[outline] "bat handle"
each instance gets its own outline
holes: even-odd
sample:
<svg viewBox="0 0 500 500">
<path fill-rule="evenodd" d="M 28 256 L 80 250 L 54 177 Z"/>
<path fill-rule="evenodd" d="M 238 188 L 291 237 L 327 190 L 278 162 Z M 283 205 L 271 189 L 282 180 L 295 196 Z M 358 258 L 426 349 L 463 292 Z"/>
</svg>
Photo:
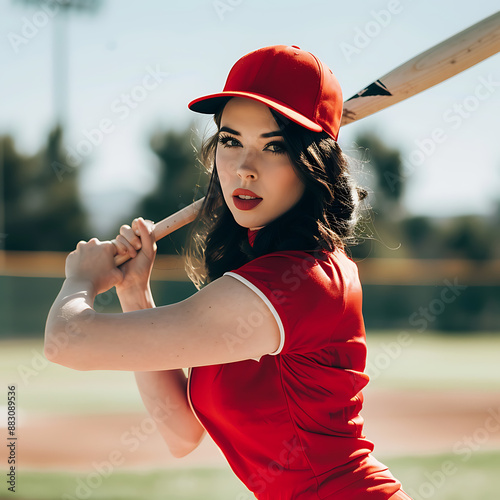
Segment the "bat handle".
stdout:
<svg viewBox="0 0 500 500">
<path fill-rule="evenodd" d="M 154 233 L 155 241 L 157 241 L 187 224 L 191 222 L 195 219 L 203 204 L 204 198 L 202 198 L 155 224 L 154 229 Z M 115 264 L 117 267 L 130 259 L 129 255 L 119 255 L 117 254 L 114 259 Z"/>
</svg>

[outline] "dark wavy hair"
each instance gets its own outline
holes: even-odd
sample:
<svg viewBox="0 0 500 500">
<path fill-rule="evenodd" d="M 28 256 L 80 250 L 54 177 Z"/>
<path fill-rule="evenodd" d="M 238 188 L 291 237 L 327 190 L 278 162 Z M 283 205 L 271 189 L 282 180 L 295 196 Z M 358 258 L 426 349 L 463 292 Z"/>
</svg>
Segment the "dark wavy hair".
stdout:
<svg viewBox="0 0 500 500">
<path fill-rule="evenodd" d="M 280 250 L 300 250 L 308 252 L 331 251 L 338 247 L 343 249 L 356 241 L 355 229 L 360 217 L 360 203 L 367 195 L 367 191 L 357 186 L 350 175 L 348 160 L 334 139 L 324 132 L 311 132 L 274 111 L 270 110 L 282 133 L 286 148 L 296 173 L 306 186 L 303 196 L 291 209 L 258 231 L 252 248 L 248 241 L 248 229 L 237 224 L 224 200 L 215 163 L 215 154 L 218 142 L 218 131 L 202 144 L 200 155 L 201 163 L 210 175 L 207 193 L 201 209 L 189 232 L 185 253 L 187 274 L 198 289 L 204 285 L 222 276 L 224 272 L 235 269 L 257 257 Z M 219 130 L 223 108 L 214 115 L 214 120 Z"/>
</svg>

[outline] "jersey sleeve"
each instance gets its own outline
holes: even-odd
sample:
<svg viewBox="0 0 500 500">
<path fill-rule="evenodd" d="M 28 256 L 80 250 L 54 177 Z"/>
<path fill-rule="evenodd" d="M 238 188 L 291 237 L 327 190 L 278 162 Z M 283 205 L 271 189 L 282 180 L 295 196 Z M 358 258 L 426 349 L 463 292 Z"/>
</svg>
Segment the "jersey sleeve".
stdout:
<svg viewBox="0 0 500 500">
<path fill-rule="evenodd" d="M 279 327 L 281 340 L 277 351 L 268 354 L 308 353 L 324 348 L 334 340 L 335 330 L 344 311 L 344 285 L 341 273 L 327 257 L 316 256 L 300 251 L 272 253 L 255 259 L 239 268 L 225 273 L 246 285 L 260 297 L 271 311 Z"/>
</svg>

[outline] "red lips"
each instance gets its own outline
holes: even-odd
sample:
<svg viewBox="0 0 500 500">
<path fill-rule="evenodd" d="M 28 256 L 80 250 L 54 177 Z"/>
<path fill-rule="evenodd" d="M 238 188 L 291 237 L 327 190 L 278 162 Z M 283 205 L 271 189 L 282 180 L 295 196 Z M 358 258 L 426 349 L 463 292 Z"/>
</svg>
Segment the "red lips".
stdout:
<svg viewBox="0 0 500 500">
<path fill-rule="evenodd" d="M 236 208 L 240 210 L 250 210 L 256 207 L 263 199 L 251 191 L 246 189 L 242 189 L 238 188 L 233 193 L 233 202 Z M 250 196 L 256 199 L 242 199 L 238 197 L 238 195 Z"/>
<path fill-rule="evenodd" d="M 249 190 L 245 189 L 242 189 L 238 188 L 232 193 L 233 197 L 240 195 L 249 196 L 256 198 L 261 198 L 253 192 Z"/>
</svg>

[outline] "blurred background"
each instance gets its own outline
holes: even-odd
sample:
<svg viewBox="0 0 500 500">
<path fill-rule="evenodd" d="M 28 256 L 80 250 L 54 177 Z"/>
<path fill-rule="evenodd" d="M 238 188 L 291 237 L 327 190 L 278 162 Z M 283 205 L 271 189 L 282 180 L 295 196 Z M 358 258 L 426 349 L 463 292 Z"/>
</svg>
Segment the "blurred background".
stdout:
<svg viewBox="0 0 500 500">
<path fill-rule="evenodd" d="M 175 461 L 147 419 L 131 373 L 111 372 L 79 373 L 49 363 L 42 357 L 44 320 L 64 278 L 64 258 L 82 238 L 113 238 L 121 225 L 140 215 L 156 222 L 204 195 L 208 179 L 195 155 L 203 138 L 213 131 L 210 117 L 197 116 L 186 108 L 190 99 L 222 89 L 229 69 L 239 57 L 257 48 L 274 44 L 296 45 L 317 55 L 334 71 L 347 98 L 407 60 L 497 11 L 498 3 L 492 0 L 474 2 L 383 0 L 361 2 L 213 0 L 119 2 L 115 0 L 0 0 L 0 58 L 3 70 L 0 79 L 0 350 L 1 367 L 0 431 L 5 432 L 7 385 L 17 385 L 20 444 L 18 486 L 25 498 L 145 498 L 201 498 L 246 498 L 250 498 L 208 438 L 191 456 Z M 376 457 L 386 462 L 415 498 L 496 498 L 500 482 L 494 471 L 500 466 L 500 374 L 497 361 L 500 344 L 500 157 L 498 127 L 500 67 L 498 54 L 431 89 L 342 129 L 338 143 L 351 158 L 355 177 L 369 192 L 370 209 L 361 228 L 364 238 L 349 250 L 360 268 L 369 351 L 368 372 L 373 380 L 366 391 L 366 435 L 375 441 Z M 182 269 L 187 227 L 160 241 L 152 288 L 158 305 L 180 301 L 196 291 Z M 118 313 L 119 305 L 113 290 L 98 297 L 95 309 Z M 124 461 L 105 467 L 112 452 L 121 453 Z M 7 469 L 7 459 L 0 456 L 0 469 Z M 432 139 L 439 128 L 441 141 Z"/>
</svg>

